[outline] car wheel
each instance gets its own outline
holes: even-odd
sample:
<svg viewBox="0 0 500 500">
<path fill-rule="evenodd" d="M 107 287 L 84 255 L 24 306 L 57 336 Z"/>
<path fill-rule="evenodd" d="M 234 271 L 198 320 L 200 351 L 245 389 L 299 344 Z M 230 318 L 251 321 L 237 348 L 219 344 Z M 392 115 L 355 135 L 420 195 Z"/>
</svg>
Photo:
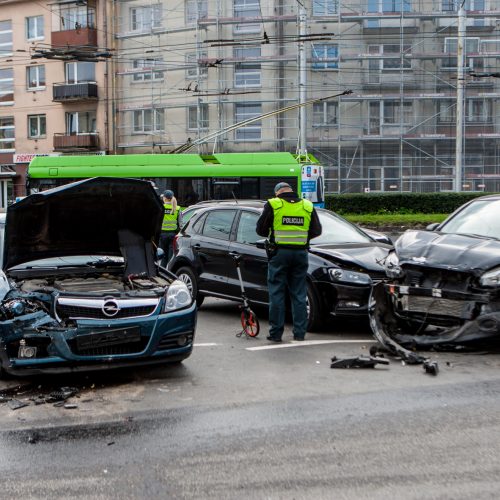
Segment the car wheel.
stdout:
<svg viewBox="0 0 500 500">
<path fill-rule="evenodd" d="M 197 278 L 193 270 L 189 267 L 180 267 L 176 272 L 178 279 L 185 283 L 191 295 L 196 301 L 198 306 L 200 305 L 203 300 L 202 296 L 198 297 L 198 289 Z M 198 303 L 200 298 L 201 302 Z"/>
<path fill-rule="evenodd" d="M 309 282 L 307 285 L 307 306 L 308 322 L 308 326 L 307 330 L 311 332 L 316 331 L 320 328 L 321 324 L 321 310 L 319 300 L 315 291 L 312 285 Z"/>
</svg>

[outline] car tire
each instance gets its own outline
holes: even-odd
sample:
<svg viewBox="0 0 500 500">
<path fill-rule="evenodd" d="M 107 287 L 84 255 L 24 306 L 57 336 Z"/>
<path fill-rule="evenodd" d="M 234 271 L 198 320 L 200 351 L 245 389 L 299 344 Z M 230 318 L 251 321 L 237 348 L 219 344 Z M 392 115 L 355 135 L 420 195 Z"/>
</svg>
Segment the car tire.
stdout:
<svg viewBox="0 0 500 500">
<path fill-rule="evenodd" d="M 319 330 L 321 323 L 321 309 L 319 300 L 315 291 L 312 285 L 309 282 L 307 285 L 307 302 L 308 320 L 308 324 L 307 331 L 313 332 Z"/>
<path fill-rule="evenodd" d="M 197 278 L 195 272 L 189 267 L 185 266 L 180 268 L 176 271 L 176 274 L 179 279 L 186 284 L 194 300 L 196 300 L 198 306 L 200 306 L 203 301 L 203 297 L 198 295 L 198 287 Z"/>
</svg>

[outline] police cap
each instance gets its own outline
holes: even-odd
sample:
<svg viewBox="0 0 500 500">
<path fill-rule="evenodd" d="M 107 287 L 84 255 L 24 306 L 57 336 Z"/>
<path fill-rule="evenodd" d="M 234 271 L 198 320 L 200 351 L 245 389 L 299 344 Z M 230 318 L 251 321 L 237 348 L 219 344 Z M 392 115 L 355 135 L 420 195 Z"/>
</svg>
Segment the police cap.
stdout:
<svg viewBox="0 0 500 500">
<path fill-rule="evenodd" d="M 166 190 L 163 192 L 163 196 L 168 199 L 172 199 L 174 195 L 174 194 L 172 190 Z"/>
</svg>

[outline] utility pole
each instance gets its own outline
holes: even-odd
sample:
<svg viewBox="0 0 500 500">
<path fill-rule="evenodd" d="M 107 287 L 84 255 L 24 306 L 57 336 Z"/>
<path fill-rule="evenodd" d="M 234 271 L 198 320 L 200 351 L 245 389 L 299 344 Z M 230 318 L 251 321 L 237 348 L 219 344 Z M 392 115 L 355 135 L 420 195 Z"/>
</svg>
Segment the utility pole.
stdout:
<svg viewBox="0 0 500 500">
<path fill-rule="evenodd" d="M 464 71 L 465 53 L 466 51 L 464 46 L 466 27 L 466 15 L 464 7 L 465 0 L 458 0 L 459 4 L 458 9 L 457 56 L 457 88 L 456 111 L 456 147 L 454 191 L 459 193 L 462 189 L 463 157 L 463 143 L 464 121 L 464 100 L 465 78 Z"/>
<path fill-rule="evenodd" d="M 307 33 L 306 31 L 307 21 L 306 11 L 304 5 L 300 1 L 299 8 L 299 33 L 298 54 L 299 76 L 299 104 L 302 105 L 299 109 L 299 154 L 307 154 L 307 142 L 306 138 L 307 120 L 307 111 L 305 106 L 303 106 L 307 98 L 306 86 L 307 82 L 306 51 L 304 39 Z"/>
</svg>

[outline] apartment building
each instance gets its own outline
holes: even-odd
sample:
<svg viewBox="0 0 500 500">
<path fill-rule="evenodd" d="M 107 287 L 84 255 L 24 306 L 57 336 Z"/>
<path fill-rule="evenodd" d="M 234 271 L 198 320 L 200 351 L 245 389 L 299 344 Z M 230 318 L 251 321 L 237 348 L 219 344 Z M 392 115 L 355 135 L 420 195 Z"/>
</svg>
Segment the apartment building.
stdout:
<svg viewBox="0 0 500 500">
<path fill-rule="evenodd" d="M 267 151 L 296 151 L 302 144 L 328 168 L 327 190 L 333 192 L 394 191 L 444 191 L 453 189 L 456 162 L 457 108 L 463 117 L 462 133 L 462 190 L 500 191 L 499 145 L 500 141 L 500 79 L 490 75 L 499 71 L 500 39 L 498 32 L 500 0 L 465 0 L 464 66 L 460 75 L 457 56 L 458 38 L 458 2 L 454 0 L 358 0 L 343 2 L 336 0 L 188 0 L 173 2 L 158 0 L 117 0 L 114 4 L 115 59 L 115 152 L 167 152 L 184 143 L 224 129 L 230 125 L 304 100 L 337 94 L 350 89 L 353 93 L 307 106 L 305 128 L 297 110 L 279 114 L 222 134 L 197 148 L 198 152 Z M 457 101 L 457 81 L 465 80 L 464 101 Z"/>
<path fill-rule="evenodd" d="M 27 165 L 34 155 L 96 154 L 109 150 L 109 137 L 108 128 L 112 122 L 109 114 L 108 79 L 109 63 L 106 59 L 107 54 L 106 3 L 86 0 L 51 2 L 42 1 L 38 2 L 2 0 L 0 6 L 0 207 L 4 208 L 9 200 L 25 194 L 25 181 Z"/>
</svg>

